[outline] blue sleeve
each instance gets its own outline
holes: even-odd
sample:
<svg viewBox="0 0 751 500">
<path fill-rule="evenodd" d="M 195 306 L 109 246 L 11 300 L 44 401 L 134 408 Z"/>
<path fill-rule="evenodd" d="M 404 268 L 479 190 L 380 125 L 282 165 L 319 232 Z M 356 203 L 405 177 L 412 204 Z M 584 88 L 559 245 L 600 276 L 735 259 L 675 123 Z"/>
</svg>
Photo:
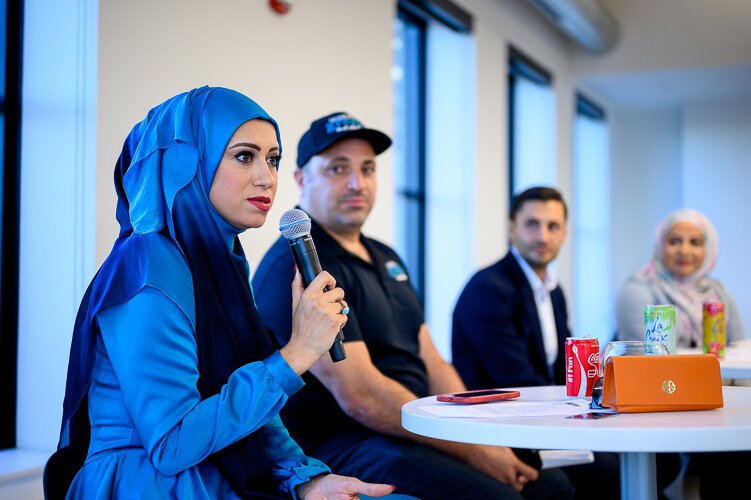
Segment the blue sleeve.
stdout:
<svg viewBox="0 0 751 500">
<path fill-rule="evenodd" d="M 264 426 L 265 435 L 269 456 L 274 465 L 273 473 L 283 490 L 295 497 L 295 487 L 309 481 L 319 475 L 329 473 L 330 469 L 323 463 L 314 458 L 305 455 L 302 450 L 289 435 L 278 414 Z"/>
<path fill-rule="evenodd" d="M 103 341 L 139 438 L 155 468 L 167 475 L 175 474 L 198 464 L 211 454 L 235 442 L 271 422 L 267 432 L 274 440 L 273 455 L 277 478 L 291 483 L 290 477 L 300 468 L 302 477 L 308 468 L 325 467 L 320 464 L 302 459 L 297 446 L 276 421 L 278 412 L 288 398 L 302 387 L 303 383 L 277 351 L 265 360 L 244 365 L 233 373 L 218 394 L 202 401 L 197 388 L 198 376 L 197 345 L 190 320 L 176 304 L 160 291 L 147 286 L 126 303 L 104 309 L 97 316 Z"/>
<path fill-rule="evenodd" d="M 549 385 L 549 380 L 538 373 L 530 360 L 532 356 L 529 350 L 530 332 L 524 329 L 524 325 L 519 325 L 519 299 L 513 290 L 508 290 L 493 281 L 484 279 L 473 279 L 468 284 L 457 303 L 453 316 L 453 342 L 465 344 L 455 346 L 454 353 L 461 350 L 466 358 L 452 360 L 460 373 L 483 371 L 491 385 L 498 387 Z M 468 380 L 466 382 L 473 389 L 488 388 L 474 386 L 472 381 Z"/>
</svg>

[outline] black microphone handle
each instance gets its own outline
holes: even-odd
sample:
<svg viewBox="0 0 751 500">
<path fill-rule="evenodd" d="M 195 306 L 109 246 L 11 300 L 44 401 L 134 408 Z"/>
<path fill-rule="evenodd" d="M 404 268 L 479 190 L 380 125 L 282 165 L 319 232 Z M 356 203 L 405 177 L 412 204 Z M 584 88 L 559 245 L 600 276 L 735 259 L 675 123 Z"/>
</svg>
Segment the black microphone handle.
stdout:
<svg viewBox="0 0 751 500">
<path fill-rule="evenodd" d="M 312 238 L 309 234 L 297 238 L 293 238 L 289 240 L 290 247 L 296 264 L 302 276 L 302 280 L 305 287 L 309 285 L 322 270 Z M 343 344 L 343 333 L 341 328 L 329 351 L 332 361 L 337 362 L 346 358 L 346 353 Z M 324 290 L 329 291 L 328 286 Z"/>
</svg>

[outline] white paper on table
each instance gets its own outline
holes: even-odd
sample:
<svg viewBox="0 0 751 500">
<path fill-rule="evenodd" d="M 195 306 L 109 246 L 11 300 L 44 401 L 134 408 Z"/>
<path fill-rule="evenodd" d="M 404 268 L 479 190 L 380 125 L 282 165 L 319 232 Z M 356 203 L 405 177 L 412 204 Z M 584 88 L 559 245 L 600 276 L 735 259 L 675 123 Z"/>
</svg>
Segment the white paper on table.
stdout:
<svg viewBox="0 0 751 500">
<path fill-rule="evenodd" d="M 545 469 L 591 463 L 594 461 L 594 455 L 592 451 L 584 450 L 540 450 L 538 453 L 542 464 L 540 469 Z"/>
<path fill-rule="evenodd" d="M 428 406 L 421 406 L 420 409 L 438 417 L 485 418 L 503 418 L 545 416 L 567 416 L 590 412 L 589 401 L 585 399 L 571 399 L 560 401 L 529 402 L 519 401 L 507 401 L 470 405 L 463 405 L 452 403 L 439 403 Z"/>
</svg>

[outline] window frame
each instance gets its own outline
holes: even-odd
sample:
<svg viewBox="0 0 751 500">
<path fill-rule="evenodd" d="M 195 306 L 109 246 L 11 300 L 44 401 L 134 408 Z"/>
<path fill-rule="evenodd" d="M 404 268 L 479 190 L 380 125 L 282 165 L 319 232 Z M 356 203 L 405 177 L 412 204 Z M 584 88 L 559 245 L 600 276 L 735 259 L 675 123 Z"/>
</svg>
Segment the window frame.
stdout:
<svg viewBox="0 0 751 500">
<path fill-rule="evenodd" d="M 397 16 L 402 22 L 418 29 L 419 34 L 414 71 L 416 80 L 410 85 L 409 94 L 406 100 L 412 105 L 408 111 L 414 115 L 405 119 L 411 130 L 404 132 L 410 139 L 406 153 L 409 165 L 413 165 L 415 170 L 407 173 L 409 179 L 406 188 L 398 189 L 397 196 L 417 205 L 417 213 L 416 220 L 410 222 L 418 228 L 410 237 L 403 257 L 409 269 L 413 285 L 424 306 L 425 292 L 427 205 L 427 176 L 429 175 L 426 163 L 427 149 L 427 42 L 428 22 L 439 22 L 453 30 L 462 33 L 471 33 L 473 25 L 473 15 L 451 0 L 397 0 Z"/>
<path fill-rule="evenodd" d="M 21 100 L 23 0 L 2 0 L 5 18 L 4 43 L 4 91 L 0 97 L 0 112 L 4 118 L 2 163 L 0 170 L 2 193 L 2 231 L 0 237 L 0 345 L 0 378 L 3 382 L 0 392 L 0 449 L 14 448 L 16 444 L 17 370 L 18 333 L 19 263 L 20 152 L 21 148 Z"/>
<path fill-rule="evenodd" d="M 516 84 L 519 79 L 525 79 L 537 84 L 552 87 L 553 83 L 553 77 L 552 73 L 511 43 L 509 43 L 507 60 L 508 68 L 508 129 L 507 133 L 508 149 L 508 193 L 509 207 L 516 193 L 514 189 L 515 181 L 515 162 L 517 153 L 514 138 L 516 127 L 515 116 L 516 104 Z"/>
<path fill-rule="evenodd" d="M 413 169 L 406 173 L 407 179 L 406 186 L 398 188 L 397 196 L 416 206 L 417 218 L 406 225 L 418 228 L 407 241 L 406 255 L 402 256 L 405 260 L 408 267 L 413 285 L 422 302 L 424 298 L 425 276 L 426 230 L 426 98 L 426 56 L 427 22 L 423 16 L 415 15 L 414 9 L 401 8 L 401 2 L 397 15 L 405 25 L 409 25 L 418 30 L 418 47 L 414 48 L 415 54 L 414 81 L 406 84 L 407 90 L 405 101 L 410 103 L 410 108 L 404 111 L 412 114 L 412 118 L 404 118 L 409 129 L 404 132 L 409 139 L 405 155 L 408 165 L 412 165 Z"/>
</svg>

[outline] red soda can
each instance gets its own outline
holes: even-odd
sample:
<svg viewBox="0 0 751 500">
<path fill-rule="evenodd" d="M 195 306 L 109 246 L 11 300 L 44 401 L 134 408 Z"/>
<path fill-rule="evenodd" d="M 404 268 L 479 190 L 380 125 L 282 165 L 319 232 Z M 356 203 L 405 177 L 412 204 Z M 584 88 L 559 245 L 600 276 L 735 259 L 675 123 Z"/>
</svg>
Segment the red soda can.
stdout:
<svg viewBox="0 0 751 500">
<path fill-rule="evenodd" d="M 592 396 L 592 389 L 595 382 L 600 376 L 599 349 L 599 340 L 594 338 L 568 337 L 565 342 L 565 359 L 566 381 L 566 390 L 567 396 L 581 398 Z"/>
</svg>

